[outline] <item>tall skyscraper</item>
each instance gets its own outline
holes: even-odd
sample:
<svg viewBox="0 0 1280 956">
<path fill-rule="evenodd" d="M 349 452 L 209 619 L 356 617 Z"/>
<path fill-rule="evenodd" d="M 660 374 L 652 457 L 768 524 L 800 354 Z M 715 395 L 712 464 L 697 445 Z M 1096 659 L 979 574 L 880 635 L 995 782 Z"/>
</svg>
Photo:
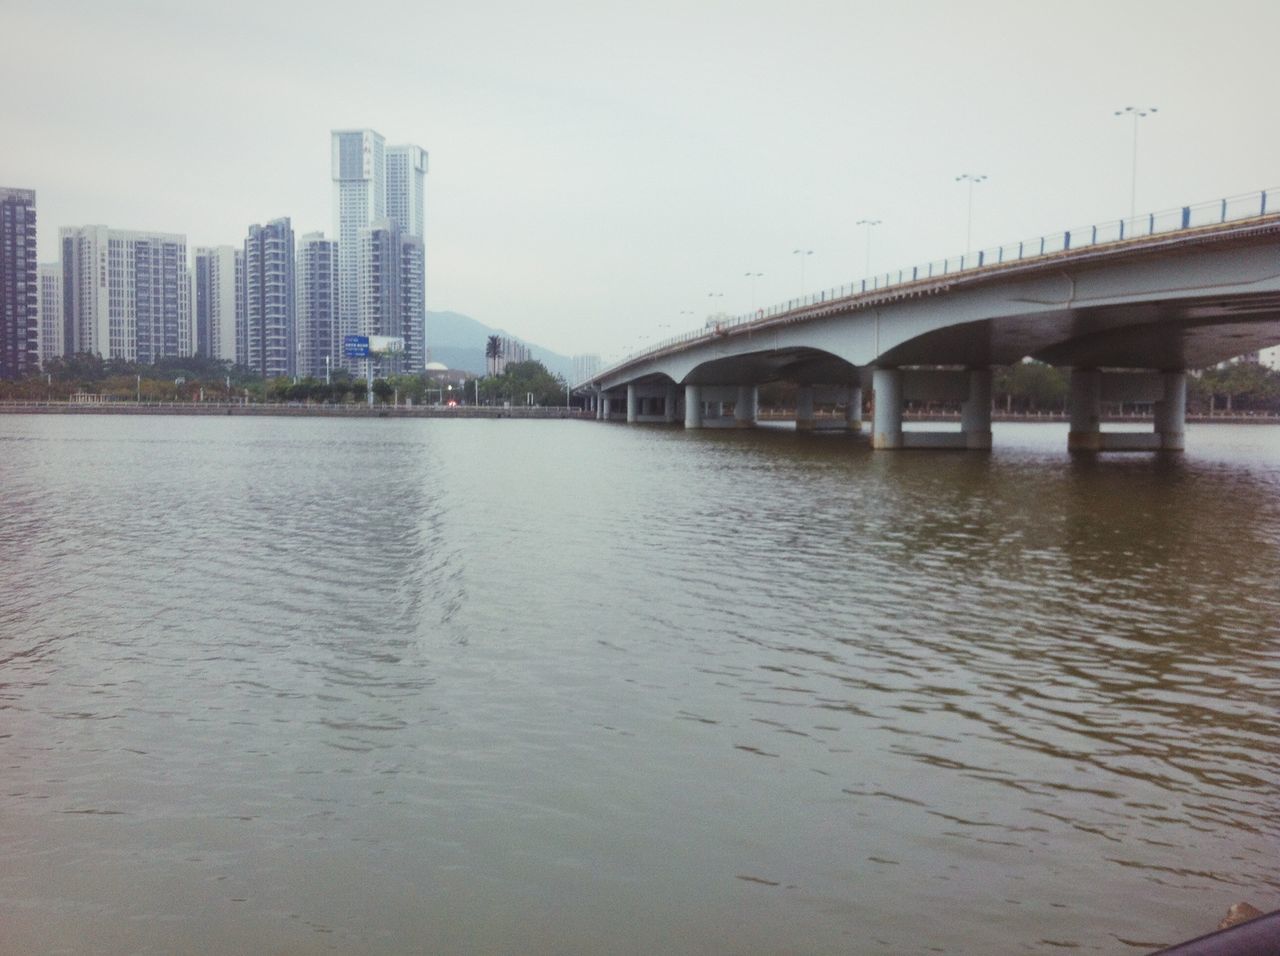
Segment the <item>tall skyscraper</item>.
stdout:
<svg viewBox="0 0 1280 956">
<path fill-rule="evenodd" d="M 17 378 L 37 369 L 39 361 L 36 224 L 36 193 L 32 190 L 0 187 L 0 378 Z"/>
<path fill-rule="evenodd" d="M 333 184 L 334 234 L 338 242 L 339 282 L 339 336 L 359 333 L 359 231 L 386 217 L 386 184 L 385 139 L 371 129 L 333 131 L 331 139 L 331 172 Z"/>
<path fill-rule="evenodd" d="M 425 175 L 427 171 L 427 152 L 416 145 L 405 144 L 386 147 L 386 217 L 401 230 L 409 235 L 421 238 L 425 237 Z"/>
<path fill-rule="evenodd" d="M 425 207 L 424 180 L 427 169 L 427 152 L 414 145 L 385 146 L 385 138 L 371 129 L 332 131 L 335 234 L 338 240 L 339 281 L 338 340 L 348 334 L 400 334 L 406 339 L 406 352 L 388 365 L 414 373 L 425 367 Z M 358 363 L 346 362 L 355 371 Z"/>
<path fill-rule="evenodd" d="M 197 355 L 244 364 L 247 357 L 244 315 L 244 251 L 228 245 L 213 247 L 197 247 L 193 252 L 196 346 Z"/>
<path fill-rule="evenodd" d="M 338 305 L 338 247 L 336 242 L 324 238 L 323 232 L 303 235 L 298 243 L 296 308 L 298 344 L 297 373 L 304 376 L 322 377 L 340 361 L 342 346 L 337 327 Z"/>
<path fill-rule="evenodd" d="M 42 367 L 49 359 L 64 355 L 62 301 L 62 272 L 60 264 L 56 263 L 43 263 L 38 266 L 39 350 Z"/>
<path fill-rule="evenodd" d="M 68 353 L 87 351 L 106 357 L 151 363 L 163 357 L 188 356 L 194 351 L 194 333 L 191 310 L 191 279 L 186 263 L 186 239 L 184 235 L 116 230 L 103 226 L 64 227 L 60 230 L 63 280 L 64 349 Z"/>
<path fill-rule="evenodd" d="M 296 367 L 295 280 L 294 236 L 289 217 L 283 217 L 262 225 L 251 225 L 244 246 L 244 307 L 246 348 L 245 365 L 265 378 L 292 375 Z"/>
</svg>

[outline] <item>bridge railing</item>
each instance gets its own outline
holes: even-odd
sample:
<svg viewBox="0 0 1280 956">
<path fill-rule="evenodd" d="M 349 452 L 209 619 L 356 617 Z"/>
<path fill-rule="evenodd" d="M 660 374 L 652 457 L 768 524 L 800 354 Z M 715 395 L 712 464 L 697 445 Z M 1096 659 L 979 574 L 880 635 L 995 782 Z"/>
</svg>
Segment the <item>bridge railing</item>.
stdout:
<svg viewBox="0 0 1280 956">
<path fill-rule="evenodd" d="M 609 368 L 619 367 L 651 354 L 764 319 L 828 302 L 883 290 L 908 283 L 991 268 L 1013 262 L 1033 260 L 1086 247 L 1104 245 L 1250 219 L 1280 213 L 1280 189 L 1270 189 L 1168 209 L 1128 218 L 1087 225 L 882 273 L 772 305 L 754 312 L 728 317 L 718 323 L 667 338 L 614 362 Z"/>
</svg>

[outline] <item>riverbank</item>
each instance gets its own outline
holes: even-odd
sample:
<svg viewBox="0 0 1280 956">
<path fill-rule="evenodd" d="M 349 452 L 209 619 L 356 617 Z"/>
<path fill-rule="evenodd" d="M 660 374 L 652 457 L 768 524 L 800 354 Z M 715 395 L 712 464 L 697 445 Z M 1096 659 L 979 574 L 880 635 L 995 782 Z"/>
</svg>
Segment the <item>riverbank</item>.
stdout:
<svg viewBox="0 0 1280 956">
<path fill-rule="evenodd" d="M 0 402 L 0 414 L 173 415 L 320 417 L 339 418 L 555 419 L 595 420 L 595 413 L 578 408 L 529 406 L 429 406 L 341 404 L 186 402 L 10 402 Z M 1280 424 L 1280 415 L 1260 413 L 1188 414 L 1186 422 L 1200 424 Z M 1061 412 L 1024 413 L 993 412 L 992 421 L 1010 423 L 1061 423 L 1069 421 L 1069 415 Z M 959 413 L 905 411 L 904 421 L 921 422 L 959 422 Z M 757 419 L 762 422 L 785 422 L 794 420 L 794 409 L 761 409 Z M 1102 420 L 1111 423 L 1151 423 L 1151 415 L 1103 415 Z M 843 412 L 815 414 L 815 421 L 843 421 Z"/>
<path fill-rule="evenodd" d="M 181 402 L 117 402 L 83 403 L 50 401 L 46 402 L 0 402 L 0 414 L 175 415 L 319 417 L 348 418 L 555 419 L 590 417 L 580 409 L 563 407 L 435 406 L 324 404 Z"/>
</svg>

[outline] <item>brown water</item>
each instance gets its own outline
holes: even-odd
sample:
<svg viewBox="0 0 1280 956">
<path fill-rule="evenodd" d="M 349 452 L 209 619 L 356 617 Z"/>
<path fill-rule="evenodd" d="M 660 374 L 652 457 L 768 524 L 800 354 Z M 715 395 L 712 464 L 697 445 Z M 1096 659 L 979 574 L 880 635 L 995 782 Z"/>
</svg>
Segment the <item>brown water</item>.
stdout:
<svg viewBox="0 0 1280 956">
<path fill-rule="evenodd" d="M 876 453 L 843 438 L 543 422 L 0 417 L 0 953 L 846 953 L 1141 952 L 1210 930 L 1232 901 L 1280 907 L 1280 429 L 1192 425 L 1185 456 L 1067 457 L 1064 425 L 997 426 L 995 453 Z"/>
</svg>

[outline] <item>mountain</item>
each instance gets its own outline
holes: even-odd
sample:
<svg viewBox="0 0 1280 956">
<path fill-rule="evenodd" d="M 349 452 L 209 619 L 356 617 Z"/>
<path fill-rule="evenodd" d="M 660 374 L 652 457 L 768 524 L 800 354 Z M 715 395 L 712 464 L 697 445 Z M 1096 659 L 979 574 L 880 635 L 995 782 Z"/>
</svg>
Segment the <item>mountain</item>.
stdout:
<svg viewBox="0 0 1280 956">
<path fill-rule="evenodd" d="M 546 349 L 509 332 L 486 325 L 466 315 L 450 311 L 427 311 L 426 316 L 426 338 L 431 360 L 440 362 L 452 369 L 464 370 L 476 375 L 484 375 L 486 371 L 485 347 L 489 336 L 497 334 L 517 339 L 529 346 L 531 357 L 540 362 L 552 373 L 560 375 L 567 379 L 572 375 L 572 359 Z"/>
</svg>

